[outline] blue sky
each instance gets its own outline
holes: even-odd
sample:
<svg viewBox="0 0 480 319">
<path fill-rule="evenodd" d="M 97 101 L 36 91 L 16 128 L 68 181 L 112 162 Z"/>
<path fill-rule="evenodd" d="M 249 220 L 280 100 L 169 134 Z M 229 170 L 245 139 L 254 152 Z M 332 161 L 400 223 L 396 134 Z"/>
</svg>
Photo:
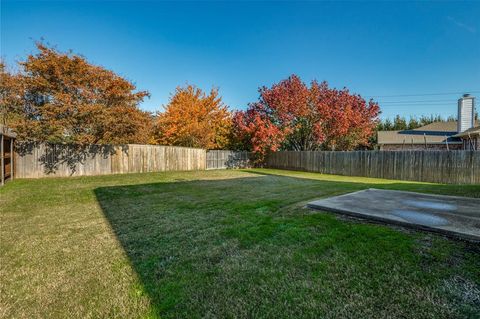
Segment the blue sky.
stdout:
<svg viewBox="0 0 480 319">
<path fill-rule="evenodd" d="M 474 91 L 480 97 L 480 2 L 198 2 L 59 1 L 55 2 L 39 1 L 34 2 L 1 0 L 1 55 L 9 64 L 22 59 L 34 50 L 33 40 L 43 39 L 63 51 L 70 49 L 87 57 L 89 61 L 112 70 L 133 81 L 139 89 L 146 89 L 153 95 L 140 106 L 149 111 L 161 110 L 176 86 L 188 83 L 195 84 L 206 90 L 214 86 L 219 88 L 225 102 L 233 109 L 243 109 L 258 98 L 257 88 L 262 85 L 270 85 L 295 73 L 307 82 L 313 79 L 328 81 L 332 86 L 340 88 L 345 86 L 367 98 L 373 96 L 379 101 L 383 112 L 382 117 L 390 117 L 398 113 L 408 116 L 434 113 L 446 116 L 456 113 L 457 92 Z M 396 96 L 429 93 L 454 93 L 447 95 Z"/>
</svg>

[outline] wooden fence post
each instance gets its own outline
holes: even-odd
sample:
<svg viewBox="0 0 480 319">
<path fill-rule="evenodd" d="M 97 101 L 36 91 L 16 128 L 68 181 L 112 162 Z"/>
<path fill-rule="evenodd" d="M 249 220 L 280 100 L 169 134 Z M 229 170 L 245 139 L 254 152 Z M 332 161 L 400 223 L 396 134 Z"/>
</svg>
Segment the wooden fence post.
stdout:
<svg viewBox="0 0 480 319">
<path fill-rule="evenodd" d="M 1 185 L 4 185 L 5 181 L 4 170 L 4 136 L 5 135 L 1 134 L 0 143 L 0 148 L 1 166 Z"/>
<path fill-rule="evenodd" d="M 14 140 L 12 137 L 10 140 L 10 179 L 13 180 L 14 178 L 14 153 Z"/>
</svg>

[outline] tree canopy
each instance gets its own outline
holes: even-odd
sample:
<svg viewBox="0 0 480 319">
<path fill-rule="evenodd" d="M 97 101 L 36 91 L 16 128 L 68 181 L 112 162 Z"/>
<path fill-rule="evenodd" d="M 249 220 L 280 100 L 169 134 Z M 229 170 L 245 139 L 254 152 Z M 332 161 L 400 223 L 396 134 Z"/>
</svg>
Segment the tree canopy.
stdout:
<svg viewBox="0 0 480 319">
<path fill-rule="evenodd" d="M 88 62 L 83 56 L 70 52 L 60 52 L 55 48 L 38 42 L 37 51 L 18 64 L 19 72 L 9 72 L 4 63 L 0 63 L 0 99 L 2 120 L 17 132 L 19 140 L 79 144 L 119 144 L 128 143 L 173 145 L 211 149 L 233 148 L 254 151 L 261 159 L 270 151 L 281 150 L 351 150 L 371 146 L 376 128 L 407 128 L 425 122 L 423 118 L 416 124 L 399 116 L 392 122 L 386 121 L 378 124 L 379 105 L 372 100 L 368 101 L 344 88 L 340 89 L 330 88 L 327 82 L 312 81 L 307 85 L 296 74 L 271 86 L 259 88 L 259 98 L 244 111 L 230 112 L 216 88 L 207 93 L 194 85 L 178 86 L 163 111 L 154 115 L 139 108 L 139 104 L 150 94 L 146 91 L 138 90 L 132 82 L 105 68 Z"/>
<path fill-rule="evenodd" d="M 70 52 L 64 53 L 38 42 L 36 54 L 29 55 L 25 61 L 19 63 L 20 72 L 16 74 L 8 73 L 2 66 L 2 104 L 9 104 L 7 122 L 18 134 L 19 139 L 52 142 L 83 144 L 129 143 L 148 143 L 151 137 L 151 115 L 138 109 L 138 104 L 150 94 L 146 91 L 137 91 L 134 84 L 105 68 L 91 64 L 83 57 Z"/>
<path fill-rule="evenodd" d="M 439 115 L 432 115 L 428 116 L 424 115 L 420 117 L 411 116 L 408 120 L 404 117 L 397 114 L 392 120 L 388 118 L 378 123 L 377 129 L 380 131 L 408 130 L 414 129 L 430 124 L 434 122 L 438 122 L 457 121 L 456 117 L 451 116 L 446 118 Z"/>
<path fill-rule="evenodd" d="M 378 104 L 373 101 L 365 101 L 361 96 L 351 93 L 346 89 L 338 90 L 329 87 L 327 82 L 312 81 L 309 87 L 297 75 L 293 75 L 271 87 L 262 87 L 258 90 L 260 95 L 258 101 L 250 104 L 247 110 L 237 112 L 234 117 L 234 125 L 236 140 L 241 141 L 254 151 L 262 154 L 279 149 L 298 150 L 350 150 L 369 145 L 369 137 L 374 134 L 379 112 Z"/>
<path fill-rule="evenodd" d="M 218 89 L 212 89 L 209 94 L 204 93 L 200 88 L 192 85 L 188 85 L 185 87 L 178 87 L 170 100 L 163 113 L 159 113 L 156 123 L 156 141 L 161 144 L 173 145 L 211 149 L 219 149 L 228 147 L 231 128 L 231 115 L 219 94 Z"/>
</svg>

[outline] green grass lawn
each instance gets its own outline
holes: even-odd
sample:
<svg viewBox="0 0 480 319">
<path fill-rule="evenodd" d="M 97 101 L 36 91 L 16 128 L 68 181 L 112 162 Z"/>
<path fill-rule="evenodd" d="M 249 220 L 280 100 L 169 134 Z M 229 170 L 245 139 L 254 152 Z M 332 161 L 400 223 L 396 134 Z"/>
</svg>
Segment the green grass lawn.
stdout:
<svg viewBox="0 0 480 319">
<path fill-rule="evenodd" d="M 449 240 L 436 235 L 364 222 L 304 208 L 305 203 L 313 199 L 354 191 L 370 187 L 480 197 L 480 186 L 453 186 L 338 176 L 286 171 L 257 169 L 120 175 L 58 179 L 16 180 L 0 188 L 1 219 L 0 318 L 9 318 L 258 318 L 477 318 L 480 313 L 480 248 L 472 243 Z"/>
</svg>

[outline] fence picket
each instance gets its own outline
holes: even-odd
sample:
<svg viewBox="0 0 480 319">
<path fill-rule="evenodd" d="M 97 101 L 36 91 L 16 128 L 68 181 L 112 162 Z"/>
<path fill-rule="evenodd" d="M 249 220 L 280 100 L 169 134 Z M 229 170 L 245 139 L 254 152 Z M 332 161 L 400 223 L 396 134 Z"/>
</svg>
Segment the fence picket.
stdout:
<svg viewBox="0 0 480 319">
<path fill-rule="evenodd" d="M 480 151 L 468 151 L 464 150 L 446 151 L 412 151 L 356 151 L 340 152 L 318 151 L 313 153 L 285 151 L 276 152 L 269 155 L 266 162 L 266 167 L 272 168 L 300 170 L 331 174 L 371 177 L 452 184 L 480 184 Z"/>
<path fill-rule="evenodd" d="M 19 178 L 60 177 L 73 176 L 149 172 L 172 170 L 204 170 L 206 166 L 206 151 L 202 149 L 187 148 L 171 146 L 145 145 L 135 145 L 131 144 L 115 146 L 107 145 L 93 145 L 79 150 L 71 145 L 54 145 L 36 144 L 38 145 L 17 146 L 15 176 Z"/>
</svg>

